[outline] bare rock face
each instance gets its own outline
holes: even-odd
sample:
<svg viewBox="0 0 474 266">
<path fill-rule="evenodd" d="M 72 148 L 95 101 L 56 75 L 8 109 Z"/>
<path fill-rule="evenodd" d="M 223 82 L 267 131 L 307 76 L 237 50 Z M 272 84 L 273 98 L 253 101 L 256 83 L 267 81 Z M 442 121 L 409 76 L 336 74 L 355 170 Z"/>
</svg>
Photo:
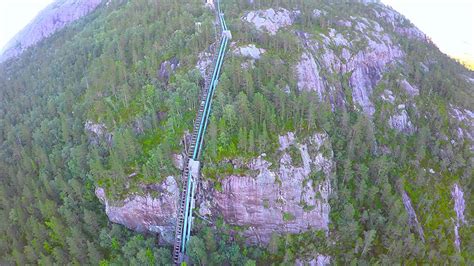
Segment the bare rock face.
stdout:
<svg viewBox="0 0 474 266">
<path fill-rule="evenodd" d="M 185 161 L 185 156 L 182 154 L 173 154 L 173 159 L 172 157 L 173 163 L 173 165 L 178 169 L 182 171 L 184 168 Z"/>
<path fill-rule="evenodd" d="M 415 210 L 413 209 L 411 201 L 409 197 L 405 191 L 402 191 L 402 198 L 405 209 L 407 212 L 409 218 L 409 222 L 411 226 L 415 229 L 419 236 L 422 240 L 424 243 L 424 234 L 423 229 L 417 218 L 417 216 Z"/>
<path fill-rule="evenodd" d="M 249 44 L 247 45 L 238 47 L 235 49 L 233 51 L 234 54 L 240 56 L 250 58 L 256 60 L 260 59 L 260 57 L 266 50 L 262 48 L 258 48 L 254 45 L 256 44 Z"/>
<path fill-rule="evenodd" d="M 279 29 L 293 24 L 295 18 L 299 13 L 299 11 L 289 11 L 283 8 L 274 9 L 270 8 L 271 9 L 264 10 L 250 11 L 247 15 L 243 17 L 243 20 L 253 24 L 259 30 L 267 32 L 271 35 L 275 35 Z"/>
<path fill-rule="evenodd" d="M 94 123 L 91 121 L 87 121 L 84 126 L 86 132 L 89 138 L 89 142 L 95 145 L 99 145 L 100 143 L 105 142 L 109 145 L 113 144 L 112 143 L 112 138 L 113 138 L 112 134 L 108 132 L 107 127 L 102 123 Z"/>
<path fill-rule="evenodd" d="M 295 261 L 295 265 L 298 266 L 321 266 L 330 265 L 330 259 L 332 259 L 328 256 L 322 255 L 317 255 L 316 257 L 310 260 L 304 260 L 298 259 Z"/>
<path fill-rule="evenodd" d="M 149 195 L 138 195 L 130 196 L 121 203 L 109 202 L 106 197 L 104 189 L 99 187 L 95 192 L 96 196 L 105 204 L 105 211 L 110 221 L 116 223 L 121 224 L 134 231 L 151 233 L 160 235 L 160 241 L 164 244 L 171 244 L 174 240 L 174 233 L 176 222 L 176 218 L 179 192 L 177 184 L 174 177 L 170 176 L 161 184 L 154 189 L 160 194 L 156 198 Z"/>
<path fill-rule="evenodd" d="M 416 130 L 409 117 L 404 104 L 402 104 L 398 106 L 398 108 L 397 113 L 390 117 L 388 123 L 391 128 L 403 133 L 409 134 L 413 134 Z"/>
<path fill-rule="evenodd" d="M 369 44 L 365 51 L 361 51 L 352 58 L 347 65 L 346 71 L 353 71 L 349 81 L 352 88 L 353 101 L 360 105 L 365 113 L 371 116 L 375 111 L 374 105 L 370 98 L 372 95 L 373 89 L 379 82 L 388 64 L 393 63 L 396 58 L 400 58 L 403 55 L 399 47 L 393 45 L 388 35 L 384 35 L 385 40 L 377 41 L 369 40 L 368 44 Z"/>
<path fill-rule="evenodd" d="M 356 24 L 355 30 L 359 32 L 355 37 L 347 36 L 338 32 L 334 29 L 330 29 L 328 35 L 320 34 L 316 38 L 307 33 L 296 33 L 305 46 L 307 51 L 313 54 L 314 60 L 304 52 L 301 60 L 297 67 L 302 70 L 298 70 L 299 85 L 313 88 L 318 94 L 322 93 L 326 94 L 333 89 L 325 89 L 321 81 L 320 72 L 315 62 L 321 62 L 321 68 L 326 70 L 330 74 L 345 74 L 350 73 L 349 80 L 349 84 L 352 89 L 352 98 L 357 107 L 360 107 L 367 115 L 372 116 L 375 111 L 375 106 L 371 99 L 375 87 L 379 82 L 383 75 L 390 65 L 402 59 L 404 55 L 399 46 L 394 44 L 388 34 L 384 33 L 384 29 L 376 22 L 365 18 L 359 18 L 351 17 L 351 21 L 342 21 L 343 25 Z M 302 77 L 312 77 L 305 79 L 313 82 L 304 82 Z M 361 45 L 366 48 L 357 48 Z M 307 73 L 305 76 L 299 73 Z M 352 41 L 347 40 L 352 37 Z M 340 53 L 335 52 L 340 49 Z"/>
<path fill-rule="evenodd" d="M 404 79 L 405 80 L 400 81 L 400 85 L 405 91 L 409 96 L 413 97 L 419 95 L 419 90 L 415 87 L 411 85 L 408 81 Z"/>
<path fill-rule="evenodd" d="M 381 99 L 386 102 L 393 104 L 395 103 L 395 96 L 393 96 L 393 92 L 391 90 L 387 90 L 386 88 L 381 96 Z"/>
<path fill-rule="evenodd" d="M 211 70 L 213 61 L 212 46 L 211 46 L 208 51 L 204 51 L 198 54 L 198 61 L 196 65 L 196 68 L 200 71 L 201 75 L 203 78 L 207 76 Z"/>
<path fill-rule="evenodd" d="M 30 47 L 36 44 L 42 40 L 48 37 L 57 31 L 63 28 L 72 22 L 86 15 L 95 10 L 102 0 L 63 0 L 59 1 L 56 1 L 51 4 L 45 9 L 28 25 L 13 38 L 5 47 L 0 57 L 0 62 L 6 61 L 8 59 L 17 56 Z"/>
<path fill-rule="evenodd" d="M 206 4 L 205 5 L 210 8 L 213 9 L 215 8 L 214 3 L 214 1 L 212 0 L 206 0 Z"/>
<path fill-rule="evenodd" d="M 321 100 L 323 99 L 323 95 L 325 90 L 323 81 L 319 73 L 318 67 L 313 56 L 308 53 L 303 53 L 301 57 L 300 62 L 297 64 L 296 69 L 298 80 L 297 85 L 299 90 L 306 91 L 315 91 L 318 95 Z"/>
<path fill-rule="evenodd" d="M 160 68 L 160 69 L 157 74 L 158 78 L 163 81 L 167 83 L 172 73 L 177 69 L 179 65 L 179 61 L 178 59 L 174 57 L 174 58 L 165 61 L 161 63 Z"/>
<path fill-rule="evenodd" d="M 384 19 L 387 23 L 391 25 L 393 30 L 398 33 L 405 36 L 410 38 L 422 40 L 426 40 L 426 35 L 417 28 L 413 26 L 406 26 L 407 21 L 404 17 L 394 10 L 389 7 L 385 6 L 379 5 L 380 9 L 378 10 L 374 9 L 373 12 L 375 13 L 376 17 Z"/>
<path fill-rule="evenodd" d="M 331 189 L 330 179 L 334 174 L 334 163 L 331 156 L 326 158 L 322 152 L 330 145 L 326 134 L 316 134 L 302 144 L 294 142 L 294 134 L 290 133 L 280 137 L 282 145 L 280 149 L 282 153 L 278 169 L 271 169 L 271 163 L 265 160 L 263 156 L 253 159 L 247 166 L 250 170 L 255 171 L 256 175 L 237 176 L 233 175 L 225 177 L 222 182 L 222 192 L 214 191 L 212 197 L 216 212 L 223 215 L 225 221 L 232 225 L 245 226 L 243 234 L 247 239 L 249 243 L 268 243 L 273 233 L 297 233 L 312 229 L 328 230 L 330 208 L 328 200 Z M 298 163 L 294 162 L 288 151 L 291 147 L 299 150 Z M 318 172 L 321 177 L 317 178 Z"/>
<path fill-rule="evenodd" d="M 461 242 L 459 234 L 459 227 L 464 224 L 468 224 L 467 223 L 464 216 L 465 205 L 464 194 L 460 186 L 456 183 L 453 186 L 451 193 L 452 197 L 454 201 L 454 210 L 456 214 L 456 218 L 454 227 L 455 237 L 455 245 L 458 251 L 460 251 L 461 247 Z"/>
<path fill-rule="evenodd" d="M 470 143 L 471 147 L 471 151 L 474 151 L 474 112 L 470 110 L 461 108 L 451 105 L 450 108 L 450 115 L 456 120 L 459 125 L 457 132 L 457 137 L 461 140 L 466 140 Z"/>
</svg>

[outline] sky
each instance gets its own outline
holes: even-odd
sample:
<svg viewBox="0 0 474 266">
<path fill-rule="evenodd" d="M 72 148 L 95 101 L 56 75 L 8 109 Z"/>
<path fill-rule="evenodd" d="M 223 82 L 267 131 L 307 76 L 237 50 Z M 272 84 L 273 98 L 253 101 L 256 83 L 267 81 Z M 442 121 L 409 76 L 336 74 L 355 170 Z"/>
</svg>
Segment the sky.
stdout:
<svg viewBox="0 0 474 266">
<path fill-rule="evenodd" d="M 383 3 L 391 6 L 405 16 L 430 37 L 437 46 L 445 53 L 451 56 L 474 62 L 474 0 L 382 0 Z M 0 0 L 0 51 L 14 35 L 24 27 L 44 8 L 54 0 Z"/>
<path fill-rule="evenodd" d="M 474 62 L 474 0 L 382 0 L 382 2 L 392 7 L 406 17 L 422 31 L 429 36 L 436 45 L 445 53 L 453 57 Z"/>
</svg>

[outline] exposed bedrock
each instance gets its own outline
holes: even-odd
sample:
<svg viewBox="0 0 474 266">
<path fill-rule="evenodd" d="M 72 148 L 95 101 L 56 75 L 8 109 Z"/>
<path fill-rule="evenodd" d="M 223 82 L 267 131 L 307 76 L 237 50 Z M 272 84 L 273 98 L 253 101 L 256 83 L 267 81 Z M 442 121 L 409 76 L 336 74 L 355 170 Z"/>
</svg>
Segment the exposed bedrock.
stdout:
<svg viewBox="0 0 474 266">
<path fill-rule="evenodd" d="M 334 165 L 327 135 L 323 134 L 316 134 L 301 143 L 297 143 L 292 132 L 280 137 L 281 155 L 277 169 L 271 168 L 271 163 L 266 160 L 264 156 L 253 159 L 246 167 L 256 173 L 252 175 L 237 176 L 233 175 L 225 177 L 222 181 L 222 191 L 213 191 L 212 196 L 215 215 L 222 215 L 225 221 L 231 224 L 245 227 L 243 234 L 247 239 L 249 243 L 268 243 L 273 233 L 297 233 L 313 229 L 328 230 L 330 206 L 328 200 L 331 189 L 330 179 L 334 176 Z M 298 153 L 297 158 L 292 158 L 289 149 L 296 149 Z"/>
<path fill-rule="evenodd" d="M 105 206 L 106 213 L 110 221 L 116 223 L 121 224 L 132 230 L 139 232 L 146 232 L 160 235 L 160 241 L 164 244 L 171 244 L 174 239 L 174 232 L 175 228 L 179 193 L 178 186 L 173 176 L 168 176 L 165 181 L 158 185 L 153 185 L 150 189 L 159 194 L 155 197 L 149 194 L 141 195 L 132 195 L 120 202 L 112 202 L 107 199 L 104 188 L 97 187 L 95 194 Z"/>
</svg>

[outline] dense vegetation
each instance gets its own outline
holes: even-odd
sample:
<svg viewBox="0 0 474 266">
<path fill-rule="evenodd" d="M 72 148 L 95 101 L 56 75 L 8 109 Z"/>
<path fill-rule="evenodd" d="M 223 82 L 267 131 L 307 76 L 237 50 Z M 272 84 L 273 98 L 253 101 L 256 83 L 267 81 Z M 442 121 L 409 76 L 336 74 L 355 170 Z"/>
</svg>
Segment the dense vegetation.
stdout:
<svg viewBox="0 0 474 266">
<path fill-rule="evenodd" d="M 19 59 L 0 64 L 0 264 L 68 264 L 168 264 L 171 258 L 169 248 L 156 246 L 154 237 L 140 235 L 108 222 L 102 206 L 94 195 L 95 186 L 105 186 L 109 199 L 118 200 L 133 192 L 142 193 L 146 184 L 159 182 L 166 176 L 179 174 L 170 161 L 171 155 L 182 150 L 180 142 L 185 131 L 191 129 L 198 102 L 197 98 L 203 82 L 195 67 L 198 53 L 207 49 L 214 39 L 213 13 L 204 8 L 200 0 L 136 0 L 112 2 L 26 52 Z M 242 58 L 227 56 L 216 95 L 204 153 L 204 173 L 218 188 L 223 175 L 234 171 L 223 159 L 237 157 L 248 159 L 262 153 L 275 154 L 278 135 L 293 130 L 301 138 L 315 131 L 326 131 L 330 137 L 337 166 L 331 205 L 331 225 L 329 237 L 318 231 L 296 235 L 274 236 L 268 248 L 247 247 L 244 240 L 228 232 L 239 231 L 218 220 L 213 227 L 199 221 L 190 244 L 190 257 L 195 263 L 213 265 L 229 263 L 235 265 L 247 264 L 292 263 L 298 258 L 308 258 L 317 253 L 330 255 L 337 263 L 453 263 L 466 263 L 473 260 L 474 249 L 472 227 L 461 227 L 463 249 L 458 254 L 453 246 L 451 184 L 456 181 L 466 189 L 466 198 L 470 199 L 473 189 L 472 153 L 467 142 L 454 144 L 448 141 L 457 125 L 449 115 L 449 104 L 467 107 L 474 106 L 473 90 L 458 73 L 466 73 L 465 69 L 440 53 L 433 45 L 392 35 L 407 55 L 403 65 L 394 66 L 375 91 L 382 91 L 387 86 L 397 91 L 396 77 L 402 74 L 421 90 L 417 100 L 416 133 L 411 136 L 397 133 L 385 125 L 390 107 L 378 101 L 373 122 L 351 106 L 332 110 L 328 102 L 320 102 L 315 94 L 298 92 L 292 67 L 301 54 L 302 47 L 295 35 L 288 30 L 271 37 L 240 22 L 240 16 L 247 10 L 279 6 L 303 11 L 293 28 L 315 33 L 327 31 L 341 17 L 366 14 L 367 8 L 378 8 L 355 3 L 324 1 L 243 1 L 222 1 L 234 39 L 242 43 L 256 43 L 267 50 L 266 56 L 255 63 L 255 68 L 242 69 Z M 400 196 L 401 189 L 405 189 L 411 197 L 425 231 L 425 243 L 411 230 Z M 94 146 L 83 128 L 87 121 L 104 124 L 113 136 L 113 143 L 101 140 Z M 161 78 L 158 72 L 163 61 L 174 59 L 179 60 L 179 68 L 168 78 Z M 328 10 L 330 19 L 313 19 L 310 14 L 314 8 Z M 419 62 L 438 62 L 426 73 L 422 71 Z M 474 216 L 474 207 L 468 203 L 466 217 Z M 422 169 L 433 168 L 439 175 L 428 175 Z M 382 145 L 394 152 L 388 154 L 380 152 Z M 289 95 L 283 91 L 287 84 L 291 89 Z"/>
</svg>

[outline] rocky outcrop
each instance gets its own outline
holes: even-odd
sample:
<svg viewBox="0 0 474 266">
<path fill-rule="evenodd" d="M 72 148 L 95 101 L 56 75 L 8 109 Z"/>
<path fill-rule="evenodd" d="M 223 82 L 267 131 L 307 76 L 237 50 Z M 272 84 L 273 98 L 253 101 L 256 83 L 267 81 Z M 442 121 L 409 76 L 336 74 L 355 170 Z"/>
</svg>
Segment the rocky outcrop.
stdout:
<svg viewBox="0 0 474 266">
<path fill-rule="evenodd" d="M 423 227 L 422 229 L 421 225 L 418 220 L 415 210 L 413 209 L 411 201 L 409 197 L 405 191 L 403 189 L 402 194 L 402 198 L 405 209 L 408 215 L 409 220 L 409 224 L 414 228 L 423 242 L 425 241 L 424 236 Z"/>
<path fill-rule="evenodd" d="M 39 14 L 36 18 L 13 38 L 5 47 L 0 57 L 0 62 L 19 55 L 28 48 L 32 46 L 73 22 L 95 10 L 102 0 L 62 0 L 60 1 L 55 1 L 42 11 Z"/>
<path fill-rule="evenodd" d="M 355 24 L 359 32 L 352 41 L 347 41 L 350 36 L 346 36 L 334 29 L 330 29 L 328 35 L 320 34 L 316 37 L 306 33 L 296 33 L 306 48 L 306 50 L 314 55 L 314 60 L 308 55 L 303 54 L 298 67 L 307 71 L 301 73 L 308 73 L 305 77 L 311 77 L 314 82 L 310 82 L 313 88 L 322 88 L 320 76 L 324 76 L 319 72 L 317 64 L 313 64 L 313 61 L 321 63 L 321 67 L 330 74 L 344 75 L 350 73 L 348 82 L 352 90 L 352 99 L 356 106 L 361 108 L 367 115 L 372 116 L 375 111 L 375 106 L 371 99 L 375 87 L 379 82 L 383 75 L 390 65 L 402 59 L 404 55 L 399 46 L 394 44 L 388 34 L 384 33 L 384 29 L 377 23 L 368 19 L 351 17 Z M 327 94 L 328 90 L 317 90 L 318 94 L 322 91 Z M 361 45 L 366 48 L 355 48 Z M 304 63 L 305 67 L 301 67 Z"/>
<path fill-rule="evenodd" d="M 292 24 L 297 16 L 301 12 L 297 11 L 289 11 L 283 8 L 276 9 L 271 8 L 266 10 L 262 10 L 252 11 L 246 14 L 242 19 L 252 24 L 259 30 L 267 32 L 271 35 L 275 35 L 279 29 L 288 26 Z"/>
<path fill-rule="evenodd" d="M 295 262 L 295 266 L 321 266 L 330 265 L 330 259 L 332 259 L 328 256 L 322 255 L 318 255 L 314 258 L 309 260 L 305 260 L 297 259 Z"/>
<path fill-rule="evenodd" d="M 112 134 L 108 132 L 106 125 L 102 123 L 93 123 L 92 121 L 88 121 L 84 124 L 84 128 L 88 137 L 90 143 L 94 145 L 98 145 L 101 143 L 106 143 L 109 145 L 113 144 L 112 143 Z"/>
<path fill-rule="evenodd" d="M 399 84 L 400 84 L 401 88 L 403 88 L 407 94 L 411 97 L 414 97 L 419 95 L 419 90 L 415 87 L 411 85 L 408 81 L 404 79 L 405 80 L 401 80 Z"/>
<path fill-rule="evenodd" d="M 213 53 L 211 52 L 215 44 L 209 48 L 209 50 L 199 53 L 197 62 L 196 67 L 200 72 L 202 77 L 204 78 L 208 75 L 211 70 L 213 61 Z"/>
<path fill-rule="evenodd" d="M 404 104 L 400 104 L 397 109 L 398 109 L 394 115 L 390 116 L 388 123 L 391 128 L 403 133 L 409 134 L 413 134 L 416 130 L 409 117 Z"/>
<path fill-rule="evenodd" d="M 94 193 L 105 206 L 106 213 L 110 221 L 116 223 L 121 224 L 134 231 L 151 233 L 160 235 L 160 241 L 164 244 L 171 244 L 174 239 L 174 234 L 176 219 L 179 192 L 177 184 L 173 176 L 169 176 L 162 184 L 153 186 L 153 190 L 159 194 L 157 197 L 152 197 L 151 194 L 130 196 L 122 202 L 111 202 L 106 198 L 105 189 L 98 187 Z"/>
<path fill-rule="evenodd" d="M 256 60 L 260 59 L 260 57 L 266 50 L 262 48 L 258 48 L 254 45 L 256 44 L 249 44 L 247 45 L 238 47 L 233 50 L 233 53 L 236 55 L 249 58 Z"/>
<path fill-rule="evenodd" d="M 206 0 L 206 5 L 205 3 L 206 7 L 213 9 L 215 8 L 214 4 L 214 0 Z"/>
<path fill-rule="evenodd" d="M 474 151 L 474 112 L 470 110 L 450 105 L 450 114 L 455 120 L 458 125 L 457 132 L 457 137 L 462 141 L 467 140 L 470 144 L 471 151 Z"/>
<path fill-rule="evenodd" d="M 162 81 L 167 83 L 169 79 L 171 74 L 177 69 L 179 65 L 179 61 L 178 59 L 174 57 L 174 58 L 165 61 L 161 63 L 160 68 L 157 74 L 158 78 Z"/>
<path fill-rule="evenodd" d="M 212 195 L 214 210 L 218 215 L 222 214 L 225 221 L 230 224 L 246 227 L 242 233 L 250 243 L 268 243 L 273 233 L 297 233 L 312 229 L 328 230 L 330 207 L 328 201 L 331 190 L 330 180 L 334 174 L 334 164 L 331 156 L 326 158 L 323 154 L 328 154 L 323 150 L 330 150 L 327 134 L 316 134 L 308 139 L 302 144 L 295 142 L 294 134 L 290 133 L 280 138 L 282 156 L 280 156 L 279 167 L 273 171 L 272 164 L 263 156 L 253 159 L 246 167 L 256 174 L 240 176 L 232 175 L 222 179 L 222 191 L 213 190 Z M 299 155 L 293 159 L 289 152 L 290 148 L 298 150 Z"/>
<path fill-rule="evenodd" d="M 173 165 L 178 169 L 182 171 L 183 169 L 184 171 L 185 160 L 185 156 L 182 154 L 173 154 L 173 159 L 172 157 L 173 163 Z"/>
<path fill-rule="evenodd" d="M 394 60 L 403 56 L 403 54 L 398 46 L 393 45 L 388 35 L 383 35 L 382 40 L 377 41 L 369 39 L 368 42 L 368 47 L 363 51 L 358 52 L 355 56 L 351 58 L 346 66 L 346 72 L 353 72 L 349 79 L 349 83 L 352 88 L 352 96 L 355 103 L 359 104 L 365 113 L 371 116 L 375 111 L 374 105 L 371 100 L 373 90 L 380 80 L 386 68 L 389 64 L 394 62 Z"/>
<path fill-rule="evenodd" d="M 426 35 L 417 28 L 413 26 L 405 26 L 410 24 L 403 16 L 394 10 L 386 6 L 378 5 L 379 9 L 372 9 L 376 17 L 384 20 L 387 24 L 391 25 L 393 31 L 409 38 L 417 39 L 422 40 L 426 40 Z"/>
<path fill-rule="evenodd" d="M 298 80 L 297 85 L 299 90 L 304 91 L 315 91 L 321 100 L 323 99 L 323 95 L 325 90 L 323 81 L 319 73 L 318 67 L 313 56 L 308 53 L 303 53 L 299 62 L 296 67 L 297 76 Z"/>
<path fill-rule="evenodd" d="M 387 90 L 386 88 L 381 96 L 381 99 L 386 102 L 393 104 L 395 103 L 395 96 L 394 98 L 393 93 L 391 90 Z"/>
<path fill-rule="evenodd" d="M 454 242 L 457 250 L 460 251 L 461 247 L 461 242 L 459 234 L 459 229 L 463 224 L 467 224 L 467 223 L 464 216 L 465 205 L 464 194 L 462 190 L 456 182 L 453 186 L 451 193 L 452 197 L 454 201 L 454 210 L 456 214 L 456 218 L 454 222 L 455 241 Z"/>
<path fill-rule="evenodd" d="M 315 9 L 314 9 L 312 13 L 313 18 L 319 18 L 319 17 L 327 15 L 327 12 L 323 10 Z"/>
</svg>

